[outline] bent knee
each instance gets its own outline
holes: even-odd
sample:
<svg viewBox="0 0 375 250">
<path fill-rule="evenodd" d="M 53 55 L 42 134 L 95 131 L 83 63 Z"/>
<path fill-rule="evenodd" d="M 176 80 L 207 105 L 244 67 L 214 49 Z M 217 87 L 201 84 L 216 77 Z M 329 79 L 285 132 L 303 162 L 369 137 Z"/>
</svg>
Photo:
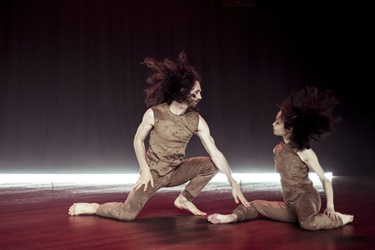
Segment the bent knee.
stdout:
<svg viewBox="0 0 375 250">
<path fill-rule="evenodd" d="M 260 200 L 253 200 L 249 202 L 251 203 L 250 204 L 256 205 L 257 204 L 263 204 L 268 201 Z"/>
<path fill-rule="evenodd" d="M 211 171 L 214 175 L 215 174 L 219 173 L 220 170 L 214 165 Z"/>
<path fill-rule="evenodd" d="M 139 212 L 137 212 L 133 209 L 131 207 L 127 207 L 127 209 L 121 209 L 118 214 L 117 219 L 121 221 L 134 221 L 136 218 Z"/>
<path fill-rule="evenodd" d="M 121 221 L 133 221 L 137 218 L 135 217 L 137 216 L 129 214 L 125 213 L 121 213 L 118 217 L 117 219 Z"/>
<path fill-rule="evenodd" d="M 300 227 L 305 230 L 311 231 L 315 231 L 319 229 L 317 226 L 317 225 L 313 220 L 303 219 L 299 221 Z"/>
</svg>

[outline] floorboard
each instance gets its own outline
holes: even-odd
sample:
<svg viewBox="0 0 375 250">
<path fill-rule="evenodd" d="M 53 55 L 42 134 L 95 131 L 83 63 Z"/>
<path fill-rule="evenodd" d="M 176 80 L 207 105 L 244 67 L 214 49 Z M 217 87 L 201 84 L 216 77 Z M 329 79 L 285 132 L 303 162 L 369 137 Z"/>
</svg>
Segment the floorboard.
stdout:
<svg viewBox="0 0 375 250">
<path fill-rule="evenodd" d="M 0 188 L 0 246 L 1 250 L 16 249 L 112 249 L 158 250 L 165 249 L 179 250 L 222 249 L 236 249 L 241 250 L 256 249 L 302 249 L 326 250 L 375 249 L 374 210 L 375 212 L 375 186 L 370 178 L 350 177 L 340 176 L 333 179 L 335 194 L 335 208 L 342 213 L 354 214 L 354 222 L 341 228 L 311 232 L 300 229 L 297 224 L 284 223 L 264 219 L 232 224 L 215 225 L 207 222 L 206 217 L 193 216 L 186 211 L 175 208 L 172 203 L 181 190 L 182 186 L 159 191 L 150 199 L 135 222 L 124 222 L 93 216 L 68 216 L 68 207 L 75 202 L 98 202 L 121 201 L 125 199 L 131 187 L 130 185 L 73 185 L 27 184 L 5 185 Z M 230 213 L 236 206 L 231 196 L 231 190 L 227 183 L 209 183 L 195 202 L 198 208 L 210 214 L 215 212 Z M 241 183 L 242 189 L 247 199 L 280 200 L 281 196 L 279 183 Z M 322 195 L 323 205 L 325 200 Z"/>
</svg>

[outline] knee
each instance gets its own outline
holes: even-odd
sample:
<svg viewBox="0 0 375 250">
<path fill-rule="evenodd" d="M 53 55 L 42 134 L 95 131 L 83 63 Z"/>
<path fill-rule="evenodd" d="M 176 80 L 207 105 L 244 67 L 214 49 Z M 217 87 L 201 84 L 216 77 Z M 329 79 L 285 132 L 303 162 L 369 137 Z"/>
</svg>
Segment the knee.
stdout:
<svg viewBox="0 0 375 250">
<path fill-rule="evenodd" d="M 121 221 L 125 221 L 129 222 L 130 221 L 134 221 L 136 217 L 137 216 L 130 213 L 121 212 L 118 217 L 117 219 Z"/>
<path fill-rule="evenodd" d="M 250 203 L 251 207 L 259 211 L 263 210 L 262 209 L 262 208 L 273 207 L 271 206 L 269 201 L 261 200 L 254 200 L 250 201 Z"/>
<path fill-rule="evenodd" d="M 250 206 L 249 208 L 244 206 L 245 205 L 241 204 L 231 213 L 233 213 L 237 215 L 237 217 L 234 222 L 244 221 L 256 219 L 259 215 L 259 213 L 254 205 L 254 203 L 250 202 Z"/>
<path fill-rule="evenodd" d="M 313 219 L 307 218 L 302 217 L 301 219 L 300 217 L 299 223 L 301 228 L 305 230 L 311 231 L 315 231 L 319 229 L 316 224 L 314 220 Z"/>
<path fill-rule="evenodd" d="M 262 200 L 252 200 L 251 202 L 250 200 L 250 205 L 254 207 L 259 204 L 264 203 L 264 201 Z"/>
<path fill-rule="evenodd" d="M 136 203 L 124 202 L 126 203 L 122 203 L 119 208 L 117 219 L 121 221 L 134 221 L 142 207 L 143 206 L 138 205 L 138 207 Z"/>
<path fill-rule="evenodd" d="M 260 214 L 261 209 L 259 209 L 260 205 L 265 201 L 262 200 L 252 200 L 254 201 L 250 201 L 250 208 L 246 208 L 249 210 L 253 210 L 252 211 L 254 217 L 258 217 L 261 213 Z"/>
<path fill-rule="evenodd" d="M 213 166 L 211 171 L 215 176 L 219 171 L 219 170 L 213 163 Z"/>
</svg>

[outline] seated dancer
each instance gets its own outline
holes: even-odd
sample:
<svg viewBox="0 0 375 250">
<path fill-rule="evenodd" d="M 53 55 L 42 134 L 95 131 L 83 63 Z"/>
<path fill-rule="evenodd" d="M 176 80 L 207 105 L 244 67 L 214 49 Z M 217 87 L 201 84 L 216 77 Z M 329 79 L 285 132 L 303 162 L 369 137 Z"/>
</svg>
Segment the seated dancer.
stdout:
<svg viewBox="0 0 375 250">
<path fill-rule="evenodd" d="M 338 104 L 338 100 L 327 92 L 319 92 L 315 87 L 307 87 L 293 94 L 283 102 L 272 126 L 275 135 L 284 138 L 273 148 L 273 155 L 276 171 L 280 174 L 283 197 L 283 202 L 274 201 L 256 200 L 250 202 L 251 208 L 240 205 L 230 214 L 212 214 L 207 217 L 208 221 L 215 224 L 247 221 L 253 220 L 260 216 L 279 221 L 296 223 L 297 221 L 303 230 L 314 230 L 338 228 L 353 221 L 353 216 L 336 212 L 334 207 L 332 183 L 327 179 L 315 153 L 310 146 L 310 139 L 318 141 L 333 131 L 335 125 L 341 118 L 333 116 L 332 109 Z M 316 173 L 322 183 L 326 196 L 326 206 L 324 213 L 320 213 L 321 201 L 318 191 L 314 187 L 308 176 L 310 170 Z"/>
<path fill-rule="evenodd" d="M 232 172 L 224 155 L 218 150 L 210 133 L 210 129 L 206 122 L 198 112 L 197 105 L 202 98 L 201 93 L 200 76 L 192 66 L 186 65 L 186 54 L 182 51 L 177 62 L 167 59 L 160 62 L 152 58 L 145 58 L 143 63 L 148 67 L 153 70 L 153 74 L 147 78 L 148 87 L 145 89 L 147 109 L 134 137 L 134 148 L 140 167 L 140 176 L 124 202 L 111 202 L 102 204 L 94 203 L 75 203 L 69 209 L 69 215 L 74 216 L 84 214 L 90 214 L 125 221 L 130 221 L 134 220 L 150 197 L 161 188 L 172 187 L 187 183 L 184 189 L 174 202 L 175 206 L 180 209 L 186 209 L 194 215 L 203 216 L 208 215 L 196 207 L 192 202 L 199 194 L 209 181 L 220 171 L 225 174 L 232 188 L 232 194 L 236 203 L 241 203 L 246 207 L 250 206 L 243 194 L 238 184 L 232 176 Z M 185 149 L 194 133 L 199 137 L 209 156 L 196 157 L 185 159 Z M 146 153 L 145 140 L 149 134 L 149 145 Z"/>
</svg>

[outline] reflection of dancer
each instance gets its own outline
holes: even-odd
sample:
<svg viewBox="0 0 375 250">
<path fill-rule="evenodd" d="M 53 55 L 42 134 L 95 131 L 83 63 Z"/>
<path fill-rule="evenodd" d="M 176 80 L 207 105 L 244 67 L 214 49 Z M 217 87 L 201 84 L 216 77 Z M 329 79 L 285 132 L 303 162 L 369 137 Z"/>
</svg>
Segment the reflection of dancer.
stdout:
<svg viewBox="0 0 375 250">
<path fill-rule="evenodd" d="M 69 209 L 69 215 L 92 214 L 127 221 L 134 220 L 149 198 L 160 188 L 177 186 L 189 182 L 173 204 L 178 208 L 188 210 L 195 215 L 206 215 L 206 213 L 199 210 L 192 202 L 206 185 L 216 174 L 219 170 L 226 175 L 231 186 L 234 199 L 237 204 L 241 201 L 243 205 L 249 207 L 249 203 L 245 199 L 237 183 L 232 176 L 231 170 L 224 155 L 218 150 L 210 133 L 208 125 L 196 110 L 197 104 L 202 98 L 201 94 L 200 77 L 193 67 L 185 65 L 186 61 L 186 54 L 181 51 L 178 63 L 168 59 L 160 63 L 151 58 L 146 58 L 144 63 L 155 72 L 147 81 L 150 85 L 146 90 L 146 103 L 149 108 L 145 113 L 136 133 L 134 140 L 135 151 L 140 167 L 140 176 L 125 202 L 113 202 L 100 205 L 96 203 L 75 203 Z M 184 159 L 185 149 L 193 134 L 197 135 L 201 140 L 210 157 L 199 157 Z M 146 153 L 144 141 L 149 134 L 149 147 Z"/>
<path fill-rule="evenodd" d="M 208 221 L 214 224 L 236 222 L 250 220 L 254 219 L 261 215 L 271 219 L 287 222 L 299 222 L 302 229 L 313 230 L 337 228 L 353 221 L 353 216 L 339 213 L 335 211 L 333 200 L 333 190 L 330 180 L 326 178 L 316 155 L 310 146 L 310 139 L 318 141 L 323 137 L 333 131 L 334 124 L 339 120 L 332 115 L 331 111 L 338 102 L 336 99 L 327 92 L 321 93 L 315 88 L 311 87 L 307 87 L 290 96 L 290 97 L 283 102 L 273 124 L 273 128 L 274 134 L 283 138 L 281 142 L 276 145 L 273 151 L 273 155 L 275 162 L 276 171 L 280 174 L 284 202 L 256 200 L 250 202 L 250 209 L 240 205 L 230 214 L 225 215 L 219 214 L 213 214 L 208 216 Z M 322 182 L 324 190 L 326 194 L 327 203 L 324 213 L 319 213 L 321 206 L 321 200 L 319 194 L 308 177 L 309 170 L 316 172 Z"/>
</svg>

